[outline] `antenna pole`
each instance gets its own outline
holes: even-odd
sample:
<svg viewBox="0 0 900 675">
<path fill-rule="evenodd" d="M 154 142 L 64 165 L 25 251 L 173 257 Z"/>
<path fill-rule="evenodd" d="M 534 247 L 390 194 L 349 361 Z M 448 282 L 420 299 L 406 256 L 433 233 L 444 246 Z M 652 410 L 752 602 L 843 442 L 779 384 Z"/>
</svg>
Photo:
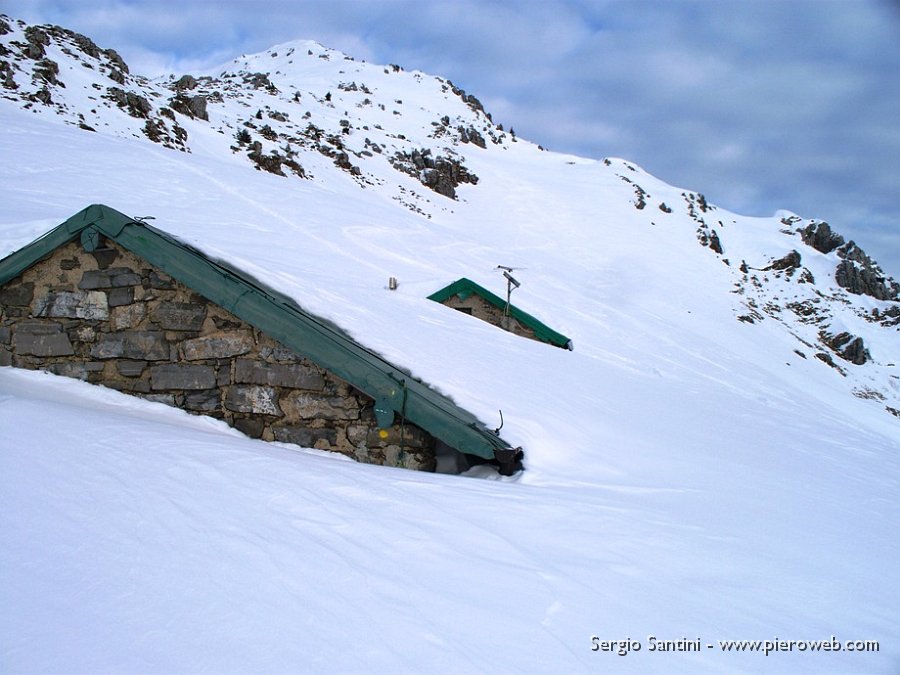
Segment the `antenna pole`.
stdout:
<svg viewBox="0 0 900 675">
<path fill-rule="evenodd" d="M 507 281 L 507 295 L 502 324 L 503 328 L 508 331 L 511 329 L 510 323 L 511 297 L 511 293 L 514 287 L 518 288 L 520 284 L 510 273 L 515 268 L 499 265 L 496 268 L 503 270 L 503 275 Z"/>
</svg>

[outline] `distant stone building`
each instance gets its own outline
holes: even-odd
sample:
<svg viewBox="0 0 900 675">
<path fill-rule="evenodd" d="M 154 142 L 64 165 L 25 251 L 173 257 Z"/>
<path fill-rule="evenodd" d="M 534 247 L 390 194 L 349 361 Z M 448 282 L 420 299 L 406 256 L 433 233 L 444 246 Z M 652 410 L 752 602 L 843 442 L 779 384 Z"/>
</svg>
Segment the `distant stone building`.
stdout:
<svg viewBox="0 0 900 675">
<path fill-rule="evenodd" d="M 569 338 L 554 330 L 531 315 L 510 304 L 495 294 L 467 278 L 462 278 L 428 296 L 430 299 L 518 335 L 566 349 L 573 350 L 573 343 Z"/>
</svg>

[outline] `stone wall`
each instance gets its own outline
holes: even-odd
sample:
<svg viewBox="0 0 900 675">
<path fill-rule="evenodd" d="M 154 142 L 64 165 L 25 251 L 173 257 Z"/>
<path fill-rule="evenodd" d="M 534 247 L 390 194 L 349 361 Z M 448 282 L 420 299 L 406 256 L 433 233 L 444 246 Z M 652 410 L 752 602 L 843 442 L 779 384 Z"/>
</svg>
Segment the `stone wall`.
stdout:
<svg viewBox="0 0 900 675">
<path fill-rule="evenodd" d="M 370 397 L 149 265 L 146 261 L 110 243 L 89 254 L 73 241 L 0 288 L 0 365 L 43 370 L 80 379 L 226 421 L 249 436 L 339 452 L 360 461 L 431 471 L 435 469 L 435 440 L 424 431 L 410 424 L 378 430 Z"/>
<path fill-rule="evenodd" d="M 498 327 L 503 328 L 517 335 L 537 340 L 533 330 L 522 324 L 512 316 L 506 317 L 503 310 L 488 302 L 480 296 L 474 293 L 462 300 L 458 295 L 453 295 L 442 303 L 447 306 L 464 312 Z"/>
</svg>

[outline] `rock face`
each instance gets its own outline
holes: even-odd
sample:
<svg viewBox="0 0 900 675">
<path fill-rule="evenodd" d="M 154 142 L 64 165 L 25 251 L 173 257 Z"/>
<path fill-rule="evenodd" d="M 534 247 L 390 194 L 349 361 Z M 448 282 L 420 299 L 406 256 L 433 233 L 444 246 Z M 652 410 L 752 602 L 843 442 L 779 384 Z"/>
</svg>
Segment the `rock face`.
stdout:
<svg viewBox="0 0 900 675">
<path fill-rule="evenodd" d="M 900 300 L 900 284 L 886 276 L 878 265 L 853 241 L 846 242 L 842 236 L 832 231 L 827 222 L 815 222 L 800 230 L 801 239 L 808 245 L 823 253 L 830 253 L 835 251 L 842 260 L 835 269 L 835 280 L 838 285 L 853 294 L 869 296 L 879 300 Z"/>
<path fill-rule="evenodd" d="M 0 364 L 43 370 L 100 384 L 191 412 L 220 418 L 250 436 L 339 452 L 360 461 L 430 471 L 436 467 L 434 438 L 409 423 L 380 430 L 376 423 L 373 399 L 174 280 L 131 253 L 109 244 L 91 254 L 72 242 L 0 288 Z"/>
<path fill-rule="evenodd" d="M 416 178 L 424 185 L 436 192 L 452 199 L 456 198 L 456 187 L 463 183 L 477 184 L 479 178 L 470 172 L 459 160 L 441 156 L 433 157 L 429 148 L 405 153 L 397 152 L 391 162 L 395 168 Z"/>
<path fill-rule="evenodd" d="M 871 357 L 864 344 L 862 338 L 854 336 L 846 332 L 843 332 L 836 335 L 831 335 L 824 333 L 820 336 L 821 340 L 835 352 L 841 358 L 855 365 L 862 365 L 868 361 Z"/>
<path fill-rule="evenodd" d="M 835 280 L 838 285 L 850 292 L 859 295 L 867 295 L 879 300 L 900 300 L 900 284 L 889 278 L 884 274 L 879 266 L 859 247 L 851 240 L 845 245 L 838 249 L 838 255 L 844 259 L 838 264 L 835 273 Z"/>
<path fill-rule="evenodd" d="M 816 222 L 809 225 L 800 232 L 802 241 L 808 245 L 823 253 L 829 253 L 844 244 L 844 240 L 842 236 L 833 232 L 827 222 Z"/>
</svg>

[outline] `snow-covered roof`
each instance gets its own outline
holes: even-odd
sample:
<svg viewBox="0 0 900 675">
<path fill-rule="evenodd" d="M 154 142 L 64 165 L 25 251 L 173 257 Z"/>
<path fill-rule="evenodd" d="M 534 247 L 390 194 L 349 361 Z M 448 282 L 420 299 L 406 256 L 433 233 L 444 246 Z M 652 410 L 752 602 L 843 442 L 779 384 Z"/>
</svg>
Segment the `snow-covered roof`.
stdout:
<svg viewBox="0 0 900 675">
<path fill-rule="evenodd" d="M 79 237 L 87 250 L 94 250 L 99 235 L 109 238 L 214 302 L 345 380 L 375 400 L 377 409 L 392 411 L 424 429 L 457 450 L 500 462 L 501 471 L 511 474 L 517 451 L 479 423 L 475 417 L 401 368 L 354 340 L 332 322 L 308 312 L 287 296 L 263 285 L 225 262 L 212 260 L 196 249 L 157 229 L 104 205 L 94 203 L 49 232 L 0 261 L 0 286 L 61 246 Z"/>
</svg>

